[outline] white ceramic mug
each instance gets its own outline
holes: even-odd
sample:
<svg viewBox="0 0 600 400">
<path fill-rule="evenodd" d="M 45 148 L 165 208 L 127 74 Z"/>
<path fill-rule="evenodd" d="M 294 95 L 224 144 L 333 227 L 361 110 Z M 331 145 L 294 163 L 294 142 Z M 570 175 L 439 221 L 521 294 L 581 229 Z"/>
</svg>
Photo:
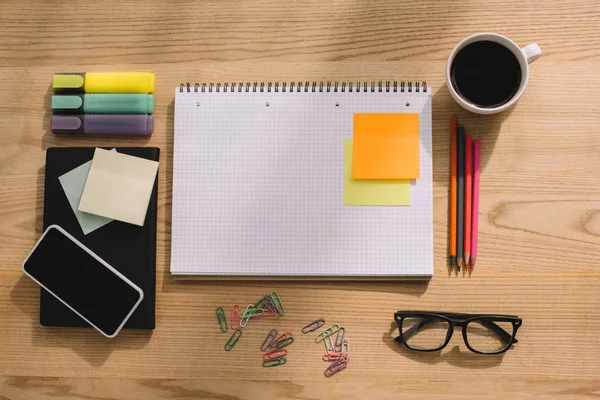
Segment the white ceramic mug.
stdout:
<svg viewBox="0 0 600 400">
<path fill-rule="evenodd" d="M 515 104 L 524 92 L 527 86 L 529 78 L 529 63 L 533 62 L 542 55 L 542 50 L 535 42 L 523 48 L 519 48 L 519 46 L 511 40 L 504 36 L 492 33 L 479 33 L 468 37 L 461 41 L 452 51 L 448 59 L 446 71 L 446 79 L 448 90 L 456 102 L 469 111 L 480 114 L 495 114 L 503 111 Z M 451 79 L 451 67 L 455 57 L 463 48 L 472 43 L 481 41 L 492 41 L 500 44 L 510 50 L 516 57 L 520 65 L 521 71 L 521 80 L 519 88 L 510 100 L 500 106 L 488 108 L 475 105 L 464 98 L 454 89 Z"/>
</svg>

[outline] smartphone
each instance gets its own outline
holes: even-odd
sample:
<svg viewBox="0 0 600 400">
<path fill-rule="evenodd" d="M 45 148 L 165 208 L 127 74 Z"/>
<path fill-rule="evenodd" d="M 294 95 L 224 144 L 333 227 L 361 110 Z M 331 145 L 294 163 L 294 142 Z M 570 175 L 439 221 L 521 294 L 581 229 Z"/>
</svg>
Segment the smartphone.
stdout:
<svg viewBox="0 0 600 400">
<path fill-rule="evenodd" d="M 118 271 L 107 263 L 58 225 L 51 225 L 45 231 L 22 264 L 23 272 L 106 337 L 112 338 L 116 336 L 143 299 L 143 291 Z"/>
</svg>

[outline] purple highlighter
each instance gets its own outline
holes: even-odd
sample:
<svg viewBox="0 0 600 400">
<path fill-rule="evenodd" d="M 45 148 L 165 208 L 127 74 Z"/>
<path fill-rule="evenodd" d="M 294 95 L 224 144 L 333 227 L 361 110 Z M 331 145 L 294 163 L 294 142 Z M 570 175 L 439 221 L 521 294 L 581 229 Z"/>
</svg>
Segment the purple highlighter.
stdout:
<svg viewBox="0 0 600 400">
<path fill-rule="evenodd" d="M 153 132 L 154 122 L 152 115 L 138 114 L 86 114 L 84 115 L 55 115 L 51 117 L 51 129 L 54 134 L 82 134 L 105 135 L 150 136 Z"/>
</svg>

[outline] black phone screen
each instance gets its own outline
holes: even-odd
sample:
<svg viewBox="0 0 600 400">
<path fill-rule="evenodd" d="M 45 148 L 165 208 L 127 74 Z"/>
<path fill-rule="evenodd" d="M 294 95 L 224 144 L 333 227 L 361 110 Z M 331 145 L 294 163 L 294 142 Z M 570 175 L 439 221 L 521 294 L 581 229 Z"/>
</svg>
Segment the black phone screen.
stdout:
<svg viewBox="0 0 600 400">
<path fill-rule="evenodd" d="M 43 237 L 23 265 L 23 270 L 46 289 L 79 313 L 104 333 L 109 336 L 115 334 L 133 309 L 139 302 L 142 295 L 126 281 L 74 242 L 59 229 L 49 227 Z"/>
</svg>

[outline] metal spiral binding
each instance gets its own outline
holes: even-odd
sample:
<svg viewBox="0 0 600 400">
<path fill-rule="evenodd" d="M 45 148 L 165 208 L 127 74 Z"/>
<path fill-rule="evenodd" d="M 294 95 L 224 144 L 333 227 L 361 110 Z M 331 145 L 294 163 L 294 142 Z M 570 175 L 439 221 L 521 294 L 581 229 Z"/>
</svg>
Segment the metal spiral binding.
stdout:
<svg viewBox="0 0 600 400">
<path fill-rule="evenodd" d="M 189 82 L 180 84 L 180 92 L 235 92 L 301 92 L 359 92 L 427 92 L 428 87 L 425 81 L 421 82 L 415 80 L 414 85 L 412 81 L 400 81 L 400 86 L 397 81 L 379 81 L 347 82 L 342 80 L 341 84 L 337 81 L 318 82 L 314 81 L 310 82 L 294 81 L 281 83 L 277 82 L 251 82 L 227 83 L 194 83 L 193 89 Z"/>
</svg>

